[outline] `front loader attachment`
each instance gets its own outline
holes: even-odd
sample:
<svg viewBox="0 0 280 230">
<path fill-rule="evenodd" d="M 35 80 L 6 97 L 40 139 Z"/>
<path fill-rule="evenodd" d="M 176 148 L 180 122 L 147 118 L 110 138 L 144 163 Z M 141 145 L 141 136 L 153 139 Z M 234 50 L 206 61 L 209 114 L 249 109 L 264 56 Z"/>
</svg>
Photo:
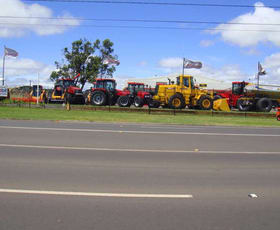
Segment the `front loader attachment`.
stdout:
<svg viewBox="0 0 280 230">
<path fill-rule="evenodd" d="M 223 111 L 228 112 L 232 111 L 230 109 L 226 98 L 220 98 L 222 99 L 218 99 L 213 102 L 213 109 L 217 111 Z"/>
</svg>

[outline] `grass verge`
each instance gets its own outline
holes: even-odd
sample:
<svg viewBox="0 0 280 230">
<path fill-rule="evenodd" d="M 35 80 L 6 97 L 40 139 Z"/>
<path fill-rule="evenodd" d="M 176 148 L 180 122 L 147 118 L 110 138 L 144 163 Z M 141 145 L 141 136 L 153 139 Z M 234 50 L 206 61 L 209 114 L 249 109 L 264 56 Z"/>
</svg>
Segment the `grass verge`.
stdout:
<svg viewBox="0 0 280 230">
<path fill-rule="evenodd" d="M 128 112 L 102 111 L 73 110 L 69 111 L 60 109 L 27 108 L 17 107 L 12 107 L 0 106 L 0 119 L 36 120 L 54 120 L 77 121 L 104 122 L 120 122 L 143 123 L 155 123 L 176 124 L 199 125 L 213 125 L 236 126 L 275 126 L 280 127 L 280 122 L 275 119 L 277 118 L 251 117 L 245 117 L 223 116 L 218 115 L 214 116 L 204 115 L 180 114 L 173 115 L 167 114 L 153 114 Z"/>
</svg>

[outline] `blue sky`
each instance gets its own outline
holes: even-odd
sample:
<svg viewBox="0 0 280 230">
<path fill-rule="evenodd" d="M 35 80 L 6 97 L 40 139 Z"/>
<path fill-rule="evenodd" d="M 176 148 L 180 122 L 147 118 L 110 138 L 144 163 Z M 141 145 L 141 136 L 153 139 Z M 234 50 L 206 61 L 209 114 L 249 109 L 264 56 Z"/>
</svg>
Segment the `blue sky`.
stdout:
<svg viewBox="0 0 280 230">
<path fill-rule="evenodd" d="M 149 78 L 155 76 L 163 76 L 181 72 L 182 58 L 201 61 L 203 65 L 202 70 L 186 70 L 191 74 L 198 74 L 210 78 L 227 81 L 252 79 L 257 71 L 257 62 L 260 61 L 267 71 L 267 76 L 263 77 L 263 81 L 280 85 L 280 31 L 280 25 L 259 25 L 263 23 L 271 24 L 280 23 L 280 9 L 265 7 L 220 7 L 174 6 L 86 3 L 74 3 L 10 0 L 0 0 L 1 5 L 0 20 L 0 48 L 5 46 L 17 50 L 19 54 L 17 59 L 6 57 L 5 77 L 8 85 L 28 85 L 30 80 L 35 81 L 39 72 L 41 82 L 46 85 L 53 85 L 47 80 L 51 71 L 55 69 L 54 62 L 62 59 L 62 48 L 70 47 L 72 42 L 81 38 L 85 38 L 91 41 L 109 39 L 114 42 L 115 54 L 119 56 L 120 63 L 114 76 L 117 80 L 123 80 L 129 78 Z M 167 2 L 198 3 L 267 6 L 280 6 L 279 1 L 275 0 L 258 1 L 236 0 L 232 1 L 212 0 L 207 1 L 181 0 L 172 1 L 168 0 L 157 0 L 156 2 Z M 193 24 L 171 23 L 119 22 L 112 22 L 79 20 L 82 19 L 136 19 L 182 21 L 227 22 L 233 22 L 241 24 Z M 109 26 L 174 27 L 181 29 L 116 28 Z M 41 26 L 48 21 L 29 17 L 49 17 L 58 19 L 48 22 L 56 24 L 56 26 Z M 57 26 L 59 24 L 71 24 L 76 26 Z M 258 23 L 255 25 L 240 25 L 243 23 Z M 7 16 L 16 16 L 25 18 L 7 18 Z M 62 20 L 63 17 L 67 19 L 71 17 L 74 20 Z M 192 30 L 188 28 L 201 28 L 201 30 Z M 9 23 L 16 23 L 18 26 L 13 26 Z M 209 31 L 205 29 L 223 29 Z M 41 25 L 29 25 L 33 23 Z"/>
</svg>

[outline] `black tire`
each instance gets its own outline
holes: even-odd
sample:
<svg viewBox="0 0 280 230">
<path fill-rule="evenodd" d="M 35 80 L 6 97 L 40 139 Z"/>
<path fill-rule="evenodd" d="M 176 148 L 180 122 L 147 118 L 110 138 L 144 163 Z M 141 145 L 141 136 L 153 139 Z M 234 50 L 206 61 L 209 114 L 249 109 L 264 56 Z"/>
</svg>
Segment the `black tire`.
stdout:
<svg viewBox="0 0 280 230">
<path fill-rule="evenodd" d="M 237 107 L 239 111 L 247 111 L 251 110 L 252 106 L 253 105 L 247 102 L 249 101 L 245 100 L 244 100 L 240 98 L 241 99 L 238 99 L 237 103 Z"/>
<path fill-rule="evenodd" d="M 131 105 L 130 98 L 127 96 L 120 96 L 117 101 L 118 105 L 121 107 L 129 107 Z"/>
<path fill-rule="evenodd" d="M 99 106 L 103 106 L 107 104 L 107 99 L 106 94 L 102 91 L 96 91 L 92 93 L 91 100 L 91 104 L 94 105 Z"/>
<path fill-rule="evenodd" d="M 151 108 L 159 108 L 160 104 L 160 102 L 156 100 L 151 100 L 148 105 L 150 109 Z"/>
<path fill-rule="evenodd" d="M 185 101 L 184 99 L 181 95 L 175 94 L 176 95 L 172 95 L 169 99 L 168 104 L 170 108 L 175 109 L 183 109 L 186 105 L 185 106 Z"/>
<path fill-rule="evenodd" d="M 272 108 L 272 101 L 268 98 L 262 98 L 258 100 L 256 104 L 257 110 L 263 112 L 270 112 Z"/>
<path fill-rule="evenodd" d="M 213 101 L 211 97 L 204 95 L 202 96 L 201 96 L 198 102 L 199 109 L 204 110 L 211 110 L 213 107 Z"/>
<path fill-rule="evenodd" d="M 141 97 L 137 96 L 134 98 L 134 105 L 135 107 L 139 107 L 139 108 L 143 107 L 144 103 L 144 101 Z"/>
</svg>

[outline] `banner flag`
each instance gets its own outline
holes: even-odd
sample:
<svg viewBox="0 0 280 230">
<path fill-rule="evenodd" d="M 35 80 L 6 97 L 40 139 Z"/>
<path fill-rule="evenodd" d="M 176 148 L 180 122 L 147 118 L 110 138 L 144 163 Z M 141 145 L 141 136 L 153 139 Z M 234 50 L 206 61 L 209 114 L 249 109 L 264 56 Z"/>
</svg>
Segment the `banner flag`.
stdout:
<svg viewBox="0 0 280 230">
<path fill-rule="evenodd" d="M 266 71 L 265 70 L 260 63 L 259 61 L 258 64 L 258 75 L 266 75 Z"/>
<path fill-rule="evenodd" d="M 196 60 L 196 62 L 186 59 L 184 59 L 184 65 L 183 63 L 185 69 L 186 68 L 194 68 L 198 69 L 202 68 L 202 64 L 201 62 L 197 62 Z"/>
<path fill-rule="evenodd" d="M 103 64 L 110 65 L 110 64 L 113 65 L 119 65 L 120 63 L 120 61 L 119 61 L 114 58 L 110 57 L 106 55 L 104 55 Z"/>
<path fill-rule="evenodd" d="M 17 57 L 18 56 L 18 52 L 12 49 L 5 47 L 4 55 L 7 56 Z"/>
</svg>

